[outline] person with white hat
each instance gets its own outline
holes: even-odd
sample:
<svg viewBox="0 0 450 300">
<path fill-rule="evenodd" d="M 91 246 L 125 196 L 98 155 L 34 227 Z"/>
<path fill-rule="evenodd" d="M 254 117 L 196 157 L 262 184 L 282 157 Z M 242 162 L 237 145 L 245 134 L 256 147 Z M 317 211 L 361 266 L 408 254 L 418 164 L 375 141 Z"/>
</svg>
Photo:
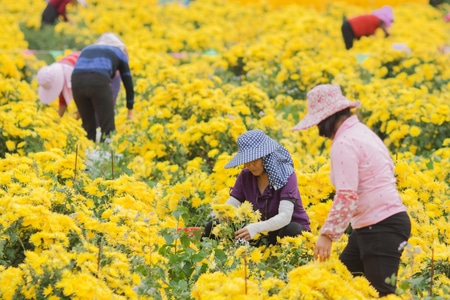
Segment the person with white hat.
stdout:
<svg viewBox="0 0 450 300">
<path fill-rule="evenodd" d="M 345 248 L 339 258 L 354 275 L 365 275 L 381 296 L 395 293 L 395 283 L 386 283 L 386 279 L 397 275 L 403 247 L 409 238 L 411 229 L 411 223 L 405 207 L 397 190 L 393 163 L 388 150 L 381 139 L 370 129 L 359 121 L 358 117 L 352 114 L 351 109 L 360 106 L 360 102 L 348 100 L 343 94 L 339 85 L 322 84 L 315 87 L 307 93 L 308 112 L 292 131 L 307 129 L 314 126 L 318 127 L 319 135 L 332 139 L 330 159 L 331 165 L 330 178 L 336 190 L 331 209 L 325 222 L 320 231 L 320 235 L 315 246 L 314 256 L 321 261 L 329 259 L 333 241 L 340 239 L 350 225 L 352 230 Z"/>
<path fill-rule="evenodd" d="M 55 25 L 57 21 L 59 16 L 61 16 L 64 22 L 70 22 L 66 12 L 66 8 L 68 4 L 74 4 L 79 3 L 86 8 L 87 4 L 85 0 L 49 0 L 42 14 L 41 21 L 41 26 L 46 25 Z"/>
<path fill-rule="evenodd" d="M 268 231 L 268 245 L 277 243 L 277 237 L 292 236 L 300 235 L 304 231 L 310 231 L 310 222 L 307 214 L 303 207 L 291 156 L 285 148 L 268 136 L 261 130 L 251 130 L 237 137 L 238 152 L 224 168 L 231 168 L 244 164 L 244 168 L 239 174 L 233 188 L 231 189 L 230 196 L 226 203 L 238 207 L 245 201 L 252 203 L 254 209 L 260 211 L 262 219 L 260 222 L 249 224 L 235 232 L 235 238 L 250 241 L 259 233 Z M 210 234 L 215 221 L 210 221 L 205 228 L 204 236 L 216 238 Z"/>
<path fill-rule="evenodd" d="M 126 48 L 124 44 L 114 33 L 109 32 L 105 33 L 104 33 L 97 39 L 96 44 L 100 44 L 115 46 L 119 47 L 126 55 L 128 58 L 128 53 Z M 113 94 L 114 105 L 116 105 L 116 101 L 120 90 L 121 81 L 120 72 L 116 71 L 115 75 L 111 80 L 111 87 Z"/>
<path fill-rule="evenodd" d="M 64 57 L 59 61 L 47 66 L 42 67 L 37 74 L 37 80 L 39 85 L 38 92 L 40 101 L 45 104 L 50 104 L 59 96 L 59 108 L 58 113 L 61 118 L 66 111 L 73 98 L 71 86 L 71 77 L 74 66 L 80 54 L 80 51 L 75 51 Z"/>
<path fill-rule="evenodd" d="M 82 50 L 79 58 L 74 68 L 71 79 L 73 96 L 82 120 L 82 125 L 86 132 L 89 139 L 96 141 L 97 123 L 101 129 L 101 143 L 115 131 L 115 104 L 113 100 L 113 91 L 111 86 L 111 82 L 118 70 L 126 92 L 126 107 L 128 108 L 127 119 L 133 118 L 134 94 L 134 87 L 131 73 L 128 61 L 128 55 L 125 45 L 118 36 L 112 33 L 106 33 L 94 44 L 86 47 Z"/>
</svg>

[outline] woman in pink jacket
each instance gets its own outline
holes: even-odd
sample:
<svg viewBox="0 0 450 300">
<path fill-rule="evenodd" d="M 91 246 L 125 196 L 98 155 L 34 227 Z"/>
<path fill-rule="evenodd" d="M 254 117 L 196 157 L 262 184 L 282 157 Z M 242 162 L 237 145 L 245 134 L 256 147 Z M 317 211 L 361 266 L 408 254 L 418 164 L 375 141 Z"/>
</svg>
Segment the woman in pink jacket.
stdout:
<svg viewBox="0 0 450 300">
<path fill-rule="evenodd" d="M 308 113 L 292 130 L 302 130 L 315 126 L 319 128 L 319 135 L 332 139 L 330 159 L 331 163 L 330 178 L 336 190 L 332 207 L 322 228 L 315 247 L 315 258 L 323 261 L 329 258 L 333 240 L 337 241 L 351 224 L 352 231 L 345 248 L 339 258 L 354 275 L 364 275 L 382 296 L 395 293 L 395 284 L 386 283 L 386 279 L 397 274 L 402 250 L 410 235 L 411 227 L 410 220 L 396 187 L 396 180 L 394 172 L 394 165 L 387 148 L 378 136 L 351 113 L 350 109 L 360 106 L 359 102 L 349 101 L 342 93 L 338 85 L 323 84 L 315 87 L 307 93 Z"/>
</svg>

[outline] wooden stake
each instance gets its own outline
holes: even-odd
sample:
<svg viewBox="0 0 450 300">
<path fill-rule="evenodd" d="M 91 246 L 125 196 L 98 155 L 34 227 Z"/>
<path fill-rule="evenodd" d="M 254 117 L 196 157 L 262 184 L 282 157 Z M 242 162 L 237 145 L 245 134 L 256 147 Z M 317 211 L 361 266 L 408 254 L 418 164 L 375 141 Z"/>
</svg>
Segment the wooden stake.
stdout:
<svg viewBox="0 0 450 300">
<path fill-rule="evenodd" d="M 111 160 L 112 174 L 112 178 L 114 181 L 114 153 L 112 149 L 111 152 Z"/>
<path fill-rule="evenodd" d="M 430 297 L 434 296 L 433 295 L 433 285 L 434 269 L 434 248 L 433 246 L 432 251 L 431 266 L 430 283 Z"/>
<path fill-rule="evenodd" d="M 74 174 L 73 180 L 75 183 L 77 172 L 77 167 L 78 151 L 78 143 L 76 146 L 76 155 L 75 159 Z"/>
<path fill-rule="evenodd" d="M 245 295 L 247 295 L 247 264 L 246 255 L 244 255 L 244 274 L 245 290 Z"/>
<path fill-rule="evenodd" d="M 96 278 L 99 278 L 100 269 L 101 265 L 101 254 L 102 242 L 102 238 L 100 237 L 98 241 L 98 250 L 97 267 L 97 271 Z"/>
</svg>

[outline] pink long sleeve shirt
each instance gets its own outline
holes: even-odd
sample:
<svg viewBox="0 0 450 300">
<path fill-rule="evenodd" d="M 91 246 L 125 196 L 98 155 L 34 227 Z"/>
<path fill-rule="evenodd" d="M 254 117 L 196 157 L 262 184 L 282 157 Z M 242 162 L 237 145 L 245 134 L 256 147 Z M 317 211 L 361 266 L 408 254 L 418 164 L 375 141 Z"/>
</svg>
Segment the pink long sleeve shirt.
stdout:
<svg viewBox="0 0 450 300">
<path fill-rule="evenodd" d="M 331 149 L 331 168 L 330 177 L 336 191 L 332 207 L 325 223 L 321 230 L 321 234 L 329 236 L 333 241 L 340 238 L 349 224 L 355 229 L 373 225 L 397 213 L 406 211 L 396 187 L 396 181 L 394 171 L 394 165 L 387 148 L 379 137 L 365 125 L 360 122 L 356 116 L 351 116 L 341 124 L 334 137 Z"/>
</svg>

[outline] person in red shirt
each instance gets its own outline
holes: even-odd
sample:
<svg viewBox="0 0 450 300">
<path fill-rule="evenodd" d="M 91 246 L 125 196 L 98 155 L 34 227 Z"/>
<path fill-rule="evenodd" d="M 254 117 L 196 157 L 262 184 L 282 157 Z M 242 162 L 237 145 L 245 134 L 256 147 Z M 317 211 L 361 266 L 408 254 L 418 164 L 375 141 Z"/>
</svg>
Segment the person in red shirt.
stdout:
<svg viewBox="0 0 450 300">
<path fill-rule="evenodd" d="M 66 7 L 69 3 L 76 4 L 77 2 L 86 7 L 86 0 L 49 0 L 47 5 L 42 14 L 41 25 L 54 25 L 57 21 L 59 16 L 61 16 L 65 22 L 68 22 L 69 20 L 66 13 Z"/>
<path fill-rule="evenodd" d="M 390 6 L 386 5 L 379 9 L 372 12 L 372 14 L 367 14 L 354 17 L 346 19 L 344 19 L 341 29 L 345 45 L 347 50 L 352 48 L 354 40 L 358 40 L 363 36 L 367 36 L 374 35 L 377 29 L 379 28 L 383 30 L 387 38 L 389 35 L 388 29 L 391 27 L 394 20 L 393 17 L 393 11 Z"/>
</svg>

